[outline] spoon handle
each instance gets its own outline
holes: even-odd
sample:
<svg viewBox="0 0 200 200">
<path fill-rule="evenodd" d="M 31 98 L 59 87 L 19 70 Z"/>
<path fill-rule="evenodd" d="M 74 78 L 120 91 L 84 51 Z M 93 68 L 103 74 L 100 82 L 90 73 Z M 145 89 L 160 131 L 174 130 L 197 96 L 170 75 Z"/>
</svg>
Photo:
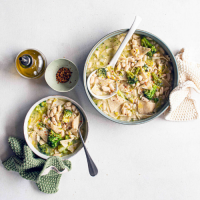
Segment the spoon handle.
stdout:
<svg viewBox="0 0 200 200">
<path fill-rule="evenodd" d="M 110 62 L 109 66 L 110 66 L 114 67 L 117 62 L 117 61 L 126 45 L 133 34 L 142 20 L 142 18 L 138 16 L 136 16 L 132 25 L 123 41 L 117 51 L 114 56 Z"/>
<path fill-rule="evenodd" d="M 95 164 L 89 154 L 85 146 L 86 145 L 83 145 L 84 147 L 85 152 L 87 160 L 89 172 L 91 176 L 96 176 L 98 174 L 98 170 Z"/>
<path fill-rule="evenodd" d="M 82 134 L 81 134 L 79 129 L 79 134 L 84 148 L 87 160 L 89 171 L 90 175 L 92 176 L 96 176 L 98 174 L 98 170 L 95 164 L 90 156 L 84 143 L 84 141 L 82 137 Z"/>
</svg>

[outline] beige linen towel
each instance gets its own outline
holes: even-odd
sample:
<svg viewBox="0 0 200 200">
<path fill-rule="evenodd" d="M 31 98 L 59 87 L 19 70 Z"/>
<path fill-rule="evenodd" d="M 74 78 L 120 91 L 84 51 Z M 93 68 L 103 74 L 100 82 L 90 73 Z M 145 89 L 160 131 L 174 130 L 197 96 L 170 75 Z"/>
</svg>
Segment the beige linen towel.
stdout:
<svg viewBox="0 0 200 200">
<path fill-rule="evenodd" d="M 165 113 L 165 118 L 166 120 L 175 121 L 185 121 L 197 119 L 199 115 L 196 103 L 197 103 L 191 94 L 193 88 L 197 93 L 200 93 L 200 64 L 195 63 L 189 60 L 189 55 L 187 51 L 188 50 L 182 49 L 175 57 L 177 63 L 179 76 L 179 81 L 178 85 L 171 93 L 169 97 L 170 106 L 169 108 Z"/>
</svg>

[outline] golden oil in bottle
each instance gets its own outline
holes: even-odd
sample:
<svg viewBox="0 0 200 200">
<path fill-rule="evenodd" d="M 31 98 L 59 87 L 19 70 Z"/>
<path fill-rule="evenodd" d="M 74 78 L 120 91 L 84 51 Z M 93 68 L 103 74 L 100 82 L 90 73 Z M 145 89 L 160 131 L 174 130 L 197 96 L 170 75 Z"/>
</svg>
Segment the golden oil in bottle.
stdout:
<svg viewBox="0 0 200 200">
<path fill-rule="evenodd" d="M 16 68 L 18 72 L 22 77 L 31 79 L 35 79 L 40 77 L 44 74 L 46 67 L 47 62 L 45 57 L 42 53 L 37 50 L 33 49 L 27 49 L 18 54 L 15 61 L 16 65 Z"/>
</svg>

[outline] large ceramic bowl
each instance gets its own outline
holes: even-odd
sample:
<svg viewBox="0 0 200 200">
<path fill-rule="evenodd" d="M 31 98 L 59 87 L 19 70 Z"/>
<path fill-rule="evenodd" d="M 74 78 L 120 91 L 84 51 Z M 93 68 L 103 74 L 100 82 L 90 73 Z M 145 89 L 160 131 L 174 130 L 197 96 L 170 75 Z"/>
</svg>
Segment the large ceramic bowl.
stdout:
<svg viewBox="0 0 200 200">
<path fill-rule="evenodd" d="M 168 101 L 161 107 L 159 111 L 150 117 L 145 119 L 130 122 L 118 120 L 111 117 L 107 115 L 99 109 L 95 103 L 94 103 L 87 87 L 87 81 L 86 72 L 88 63 L 91 57 L 94 52 L 102 42 L 103 42 L 109 38 L 123 33 L 125 33 L 130 29 L 120 29 L 122 30 L 118 30 L 111 33 L 102 38 L 92 49 L 89 54 L 85 63 L 83 75 L 84 85 L 86 93 L 91 103 L 97 111 L 101 113 L 103 116 L 112 121 L 115 122 L 122 124 L 131 125 L 136 125 L 148 122 L 154 119 L 160 115 L 167 109 L 169 105 L 169 101 Z M 160 39 L 156 36 L 148 32 L 141 30 L 136 30 L 135 33 L 138 34 L 146 36 L 151 38 L 159 44 L 166 52 L 170 57 L 171 58 L 172 66 L 174 71 L 173 76 L 173 88 L 177 86 L 178 82 L 178 70 L 176 62 L 174 57 L 172 53 L 166 44 Z"/>
<path fill-rule="evenodd" d="M 85 142 L 86 142 L 88 134 L 88 122 L 87 117 L 83 109 L 78 103 L 73 100 L 69 98 L 68 97 L 55 95 L 56 96 L 49 96 L 42 99 L 36 102 L 30 109 L 27 114 L 25 118 L 24 125 L 24 135 L 26 142 L 33 152 L 38 156 L 44 159 L 46 159 L 50 157 L 46 155 L 39 152 L 32 144 L 29 140 L 28 137 L 27 126 L 28 128 L 28 121 L 30 116 L 32 112 L 38 104 L 39 104 L 44 101 L 45 101 L 50 98 L 57 98 L 67 100 L 71 102 L 78 108 L 83 118 L 84 122 L 82 126 L 84 129 L 84 133 L 83 137 Z M 82 142 L 79 146 L 73 153 L 62 157 L 62 159 L 68 159 L 76 154 L 83 148 Z"/>
</svg>

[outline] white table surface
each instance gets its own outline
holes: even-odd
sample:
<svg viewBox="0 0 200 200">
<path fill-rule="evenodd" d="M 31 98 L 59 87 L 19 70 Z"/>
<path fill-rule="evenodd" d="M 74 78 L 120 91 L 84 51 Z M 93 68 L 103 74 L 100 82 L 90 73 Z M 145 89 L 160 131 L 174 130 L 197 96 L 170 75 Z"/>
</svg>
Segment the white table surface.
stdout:
<svg viewBox="0 0 200 200">
<path fill-rule="evenodd" d="M 62 176 L 58 193 L 50 195 L 40 192 L 34 182 L 28 181 L 22 178 L 15 172 L 7 171 L 0 163 L 0 200 L 32 200 L 44 198 L 52 199 L 95 200 L 109 199 L 116 200 L 120 199 L 155 200 L 195 200 L 200 198 L 200 141 L 199 120 L 188 122 L 167 122 L 162 116 L 147 124 L 136 126 L 126 126 L 117 124 L 106 119 L 95 110 L 88 100 L 83 88 L 82 74 L 84 63 L 89 52 L 95 43 L 106 34 L 116 30 L 129 27 L 133 20 L 135 14 L 140 15 L 143 19 L 139 28 L 153 33 L 166 42 L 175 55 L 183 46 L 191 50 L 191 59 L 200 62 L 200 41 L 199 10 L 200 4 L 198 0 L 168 0 L 164 1 L 158 0 L 151 1 L 145 0 L 103 0 L 99 1 L 89 0 L 80 1 L 76 0 L 71 1 L 63 0 L 5 0 L 0 0 L 0 90 L 1 94 L 0 115 L 0 156 L 2 161 L 12 154 L 7 142 L 9 136 L 23 137 L 23 120 L 29 108 L 38 100 L 49 95 L 60 94 L 50 89 L 43 77 L 37 80 L 26 80 L 18 75 L 14 66 L 14 59 L 19 52 L 27 48 L 36 48 L 44 53 L 49 63 L 55 59 L 64 57 L 70 59 L 78 66 L 80 73 L 80 79 L 75 89 L 65 95 L 75 100 L 83 106 L 89 118 L 90 129 L 87 147 L 99 170 L 99 174 L 95 177 L 91 177 L 88 172 L 84 150 L 71 159 L 73 167 L 72 171 Z"/>
</svg>

